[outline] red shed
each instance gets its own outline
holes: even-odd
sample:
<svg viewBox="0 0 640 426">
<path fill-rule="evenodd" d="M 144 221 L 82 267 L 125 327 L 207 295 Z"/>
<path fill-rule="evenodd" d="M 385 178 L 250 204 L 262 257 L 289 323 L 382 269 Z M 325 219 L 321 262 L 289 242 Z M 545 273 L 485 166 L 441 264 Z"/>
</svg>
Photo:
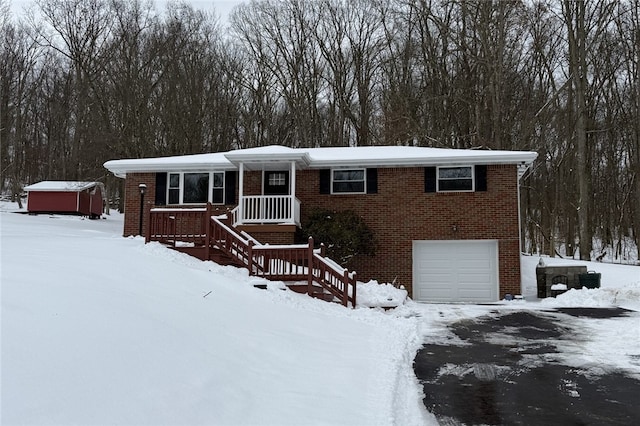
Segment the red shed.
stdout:
<svg viewBox="0 0 640 426">
<path fill-rule="evenodd" d="M 104 188 L 102 183 L 98 182 L 54 181 L 44 181 L 25 187 L 28 194 L 27 205 L 28 213 L 62 213 L 84 215 L 94 218 L 101 216 L 103 209 L 103 200 Z"/>
</svg>

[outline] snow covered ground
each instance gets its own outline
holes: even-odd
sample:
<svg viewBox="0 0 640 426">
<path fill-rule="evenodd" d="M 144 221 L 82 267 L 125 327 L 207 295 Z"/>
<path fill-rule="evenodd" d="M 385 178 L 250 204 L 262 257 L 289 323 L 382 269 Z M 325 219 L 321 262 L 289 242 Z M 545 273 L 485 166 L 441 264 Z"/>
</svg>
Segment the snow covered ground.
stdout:
<svg viewBox="0 0 640 426">
<path fill-rule="evenodd" d="M 549 309 L 555 306 L 620 306 L 640 311 L 640 267 L 589 263 L 587 268 L 602 273 L 602 289 L 570 291 L 554 300 L 535 300 L 535 267 L 539 258 L 523 257 L 524 300 L 486 306 L 464 305 L 421 305 L 410 301 L 395 310 L 347 309 L 288 291 L 270 282 L 267 291 L 254 288 L 253 284 L 265 282 L 239 269 L 201 261 L 136 238 L 122 238 L 122 217 L 114 213 L 105 220 L 87 220 L 72 216 L 33 216 L 12 213 L 16 205 L 0 203 L 1 309 L 1 424 L 166 425 L 170 424 L 275 425 L 331 424 L 360 425 L 421 425 L 438 424 L 422 405 L 422 390 L 412 371 L 412 360 L 423 341 L 454 343 L 445 326 L 455 320 L 483 315 L 491 309 Z M 593 333 L 578 356 L 567 356 L 564 362 L 583 365 L 607 359 L 607 365 L 640 376 L 640 365 L 632 361 L 640 356 L 640 323 L 636 316 L 606 321 L 607 327 L 584 321 Z M 382 287 L 379 295 L 370 288 L 360 296 L 372 300 L 390 298 L 390 288 Z"/>
</svg>

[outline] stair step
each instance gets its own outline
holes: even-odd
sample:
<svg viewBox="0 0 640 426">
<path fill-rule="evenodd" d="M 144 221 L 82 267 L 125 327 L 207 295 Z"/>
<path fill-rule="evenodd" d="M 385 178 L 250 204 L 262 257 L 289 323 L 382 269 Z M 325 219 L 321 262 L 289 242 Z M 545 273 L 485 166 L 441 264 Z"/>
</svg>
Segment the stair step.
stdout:
<svg viewBox="0 0 640 426">
<path fill-rule="evenodd" d="M 314 292 L 310 294 L 311 297 L 329 302 L 333 301 L 334 300 L 334 296 L 333 295 L 329 293 L 319 292 Z"/>
</svg>

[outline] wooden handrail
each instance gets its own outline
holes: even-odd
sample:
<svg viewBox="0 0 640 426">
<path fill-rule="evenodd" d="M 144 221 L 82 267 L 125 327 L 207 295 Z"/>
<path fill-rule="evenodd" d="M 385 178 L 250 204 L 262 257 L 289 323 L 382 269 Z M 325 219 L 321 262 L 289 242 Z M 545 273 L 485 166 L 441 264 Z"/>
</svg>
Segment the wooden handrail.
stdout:
<svg viewBox="0 0 640 426">
<path fill-rule="evenodd" d="M 319 284 L 341 301 L 344 306 L 347 306 L 350 301 L 355 308 L 356 300 L 356 272 L 351 273 L 346 269 L 342 268 L 334 262 L 326 257 L 322 254 L 313 251 L 313 239 L 310 237 L 309 242 L 310 250 L 313 254 L 312 258 L 313 260 L 310 272 L 310 280 Z"/>
<path fill-rule="evenodd" d="M 175 247 L 178 243 L 204 246 L 207 241 L 207 221 L 205 220 L 208 208 L 152 208 L 149 214 L 149 230 L 146 237 L 147 242 L 155 241 L 171 245 Z"/>
<path fill-rule="evenodd" d="M 248 269 L 249 274 L 274 280 L 307 281 L 309 294 L 313 293 L 313 283 L 316 283 L 340 301 L 345 306 L 356 306 L 356 274 L 343 268 L 325 256 L 323 246 L 315 250 L 313 238 L 309 238 L 308 244 L 290 245 L 264 245 L 251 238 L 246 238 L 235 230 L 231 224 L 232 218 L 227 216 L 212 216 L 212 207 L 209 203 L 206 208 L 153 208 L 149 212 L 146 242 L 155 241 L 174 246 L 179 243 L 205 247 L 206 258 L 208 259 L 211 248 L 217 248 L 238 263 Z"/>
</svg>

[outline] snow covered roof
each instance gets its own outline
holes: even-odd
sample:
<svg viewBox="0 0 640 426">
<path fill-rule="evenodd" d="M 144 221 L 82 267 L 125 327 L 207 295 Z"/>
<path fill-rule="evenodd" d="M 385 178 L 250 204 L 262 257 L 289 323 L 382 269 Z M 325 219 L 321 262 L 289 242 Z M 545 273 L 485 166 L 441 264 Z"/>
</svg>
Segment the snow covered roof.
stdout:
<svg viewBox="0 0 640 426">
<path fill-rule="evenodd" d="M 200 154 L 179 156 L 136 159 L 111 160 L 104 163 L 104 167 L 119 177 L 125 177 L 127 173 L 138 172 L 186 171 L 236 170 L 236 168 L 225 156 L 226 153 L 208 153 Z"/>
<path fill-rule="evenodd" d="M 105 167 L 118 176 L 123 177 L 129 172 L 186 171 L 233 170 L 242 162 L 248 169 L 268 168 L 272 164 L 279 164 L 295 162 L 298 168 L 362 167 L 398 167 L 485 164 L 516 164 L 528 166 L 536 159 L 538 153 L 523 151 L 503 151 L 472 149 L 455 149 L 420 147 L 392 146 L 342 147 L 302 148 L 291 148 L 283 146 L 267 146 L 220 153 L 141 159 L 111 160 L 105 163 Z"/>
<path fill-rule="evenodd" d="M 59 192 L 79 192 L 101 184 L 97 182 L 62 181 L 43 181 L 38 183 L 27 186 L 23 189 L 26 191 Z"/>
<path fill-rule="evenodd" d="M 478 149 L 456 149 L 421 147 L 393 146 L 371 146 L 367 147 L 336 147 L 307 149 L 313 167 L 366 166 L 399 167 L 418 166 L 427 166 L 467 164 L 517 164 L 524 163 L 529 164 L 534 161 L 537 156 L 535 152 L 482 150 Z"/>
</svg>

